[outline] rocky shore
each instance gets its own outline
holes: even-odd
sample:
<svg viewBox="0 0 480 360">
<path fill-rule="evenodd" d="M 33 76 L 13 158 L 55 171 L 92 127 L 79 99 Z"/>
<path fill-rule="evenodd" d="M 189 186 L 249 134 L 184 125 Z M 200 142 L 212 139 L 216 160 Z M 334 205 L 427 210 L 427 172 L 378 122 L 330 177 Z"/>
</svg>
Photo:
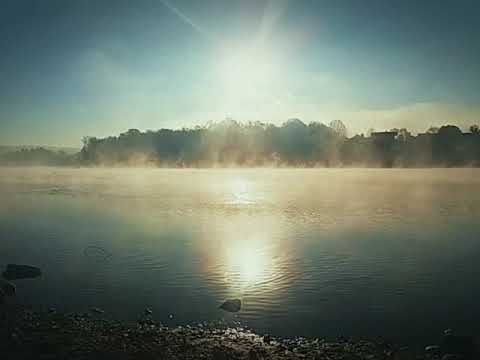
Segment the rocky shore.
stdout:
<svg viewBox="0 0 480 360">
<path fill-rule="evenodd" d="M 154 320 L 148 312 L 136 323 L 127 323 L 102 319 L 100 314 L 60 314 L 52 310 L 42 313 L 36 312 L 17 306 L 2 309 L 0 332 L 0 349 L 1 359 L 163 359 L 211 359 L 216 360 L 239 359 L 258 360 L 263 359 L 358 360 L 393 359 L 397 360 L 418 359 L 473 359 L 474 354 L 447 354 L 444 345 L 427 347 L 422 353 L 415 353 L 407 348 L 401 348 L 380 339 L 339 339 L 335 341 L 327 341 L 323 339 L 279 339 L 266 335 L 258 335 L 250 330 L 239 327 L 235 328 L 210 324 L 169 328 Z"/>
</svg>

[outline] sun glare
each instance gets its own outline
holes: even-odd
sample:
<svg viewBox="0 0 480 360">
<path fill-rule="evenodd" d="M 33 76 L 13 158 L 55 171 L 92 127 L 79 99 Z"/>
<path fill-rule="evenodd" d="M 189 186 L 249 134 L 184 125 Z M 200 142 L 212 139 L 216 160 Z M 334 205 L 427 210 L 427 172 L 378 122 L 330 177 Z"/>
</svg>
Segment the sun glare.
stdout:
<svg viewBox="0 0 480 360">
<path fill-rule="evenodd" d="M 269 89 L 274 78 L 274 71 L 275 67 L 273 57 L 266 51 L 254 47 L 240 49 L 223 51 L 220 57 L 218 68 L 219 75 L 227 95 L 232 95 L 238 98 L 242 98 L 256 94 L 260 91 L 264 91 Z"/>
<path fill-rule="evenodd" d="M 237 242 L 227 250 L 227 264 L 228 268 L 227 273 L 229 283 L 241 289 L 244 289 L 257 283 L 268 279 L 270 275 L 272 265 L 271 260 L 265 252 L 254 243 L 250 242 Z"/>
<path fill-rule="evenodd" d="M 251 188 L 251 184 L 246 180 L 241 178 L 236 178 L 238 179 L 233 180 L 230 185 L 231 189 L 229 196 L 229 200 L 226 202 L 232 205 L 249 205 L 255 203 L 254 192 Z"/>
</svg>

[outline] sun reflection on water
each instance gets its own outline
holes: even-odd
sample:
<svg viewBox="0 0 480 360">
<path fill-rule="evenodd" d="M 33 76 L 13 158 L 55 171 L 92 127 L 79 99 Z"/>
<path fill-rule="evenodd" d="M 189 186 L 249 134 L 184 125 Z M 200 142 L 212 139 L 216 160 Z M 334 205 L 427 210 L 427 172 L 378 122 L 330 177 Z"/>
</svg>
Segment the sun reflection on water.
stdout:
<svg viewBox="0 0 480 360">
<path fill-rule="evenodd" d="M 291 286 L 301 269 L 292 260 L 294 255 L 291 248 L 291 243 L 285 236 L 285 230 L 278 228 L 282 220 L 278 215 L 264 210 L 271 194 L 256 179 L 265 176 L 261 173 L 246 172 L 240 173 L 233 171 L 227 173 L 226 180 L 212 187 L 214 193 L 221 198 L 221 206 L 208 210 L 208 230 L 199 245 L 198 251 L 202 259 L 201 271 L 204 275 L 212 292 L 216 293 L 221 297 L 247 299 L 250 306 L 277 306 L 280 302 L 278 297 Z"/>
<path fill-rule="evenodd" d="M 227 204 L 236 205 L 248 205 L 256 203 L 255 196 L 255 189 L 251 188 L 254 186 L 246 179 L 238 177 L 234 179 L 229 183 L 229 187 L 227 197 Z"/>
<path fill-rule="evenodd" d="M 265 282 L 272 278 L 274 269 L 273 268 L 272 256 L 270 256 L 264 247 L 253 241 L 237 241 L 229 245 L 226 250 L 225 259 L 225 280 L 229 285 L 238 290 L 244 290 L 257 284 Z"/>
</svg>

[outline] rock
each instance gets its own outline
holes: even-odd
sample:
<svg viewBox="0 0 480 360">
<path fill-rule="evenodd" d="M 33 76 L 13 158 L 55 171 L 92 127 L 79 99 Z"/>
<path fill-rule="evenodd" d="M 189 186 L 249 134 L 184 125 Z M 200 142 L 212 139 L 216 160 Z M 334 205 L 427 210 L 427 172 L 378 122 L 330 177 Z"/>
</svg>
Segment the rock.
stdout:
<svg viewBox="0 0 480 360">
<path fill-rule="evenodd" d="M 453 330 L 449 328 L 449 329 L 444 330 L 444 335 L 446 336 L 453 335 Z"/>
<path fill-rule="evenodd" d="M 425 349 L 426 352 L 438 352 L 440 350 L 440 346 L 436 345 L 429 345 L 431 346 L 426 346 Z"/>
<path fill-rule="evenodd" d="M 456 354 L 446 354 L 440 359 L 443 360 L 463 360 L 465 359 L 464 356 Z"/>
<path fill-rule="evenodd" d="M 16 288 L 15 285 L 8 281 L 1 279 L 0 280 L 0 288 L 3 292 L 5 296 L 14 296 L 16 292 Z"/>
<path fill-rule="evenodd" d="M 234 299 L 230 300 L 226 300 L 219 308 L 225 311 L 235 313 L 240 311 L 241 307 L 241 300 L 239 299 Z"/>
<path fill-rule="evenodd" d="M 5 298 L 6 296 L 4 291 L 2 291 L 4 290 L 0 288 L 0 305 L 4 303 L 5 302 Z"/>
<path fill-rule="evenodd" d="M 97 307 L 94 307 L 89 310 L 93 313 L 100 314 L 104 314 L 105 312 L 105 311 Z"/>
<path fill-rule="evenodd" d="M 8 264 L 5 271 L 2 274 L 5 279 L 10 280 L 22 279 L 35 278 L 41 276 L 42 273 L 40 269 L 36 267 L 26 265 Z"/>
<path fill-rule="evenodd" d="M 153 314 L 153 312 L 150 308 L 146 308 L 144 311 L 144 314 L 147 316 L 149 316 Z"/>
</svg>

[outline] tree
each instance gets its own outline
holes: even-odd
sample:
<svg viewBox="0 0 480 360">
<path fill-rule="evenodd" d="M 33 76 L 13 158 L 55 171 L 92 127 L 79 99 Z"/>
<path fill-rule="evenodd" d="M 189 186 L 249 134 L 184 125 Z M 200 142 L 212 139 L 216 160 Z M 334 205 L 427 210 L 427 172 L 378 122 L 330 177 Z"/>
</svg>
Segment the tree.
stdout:
<svg viewBox="0 0 480 360">
<path fill-rule="evenodd" d="M 402 129 L 397 129 L 397 139 L 402 141 L 406 141 L 413 136 L 411 134 L 406 128 L 400 128 Z"/>
<path fill-rule="evenodd" d="M 479 135 L 480 133 L 480 129 L 478 125 L 474 124 L 475 125 L 471 125 L 469 129 L 472 134 Z"/>
<path fill-rule="evenodd" d="M 340 120 L 334 120 L 330 122 L 329 127 L 334 130 L 337 135 L 342 138 L 346 138 L 348 136 L 348 132 L 347 128 L 344 123 Z"/>
<path fill-rule="evenodd" d="M 430 127 L 427 131 L 428 134 L 438 134 L 439 130 L 439 128 L 434 126 Z"/>
<path fill-rule="evenodd" d="M 447 125 L 440 127 L 440 129 L 438 131 L 438 135 L 443 137 L 454 138 L 455 138 L 462 135 L 462 132 L 459 127 L 452 125 Z"/>
</svg>

